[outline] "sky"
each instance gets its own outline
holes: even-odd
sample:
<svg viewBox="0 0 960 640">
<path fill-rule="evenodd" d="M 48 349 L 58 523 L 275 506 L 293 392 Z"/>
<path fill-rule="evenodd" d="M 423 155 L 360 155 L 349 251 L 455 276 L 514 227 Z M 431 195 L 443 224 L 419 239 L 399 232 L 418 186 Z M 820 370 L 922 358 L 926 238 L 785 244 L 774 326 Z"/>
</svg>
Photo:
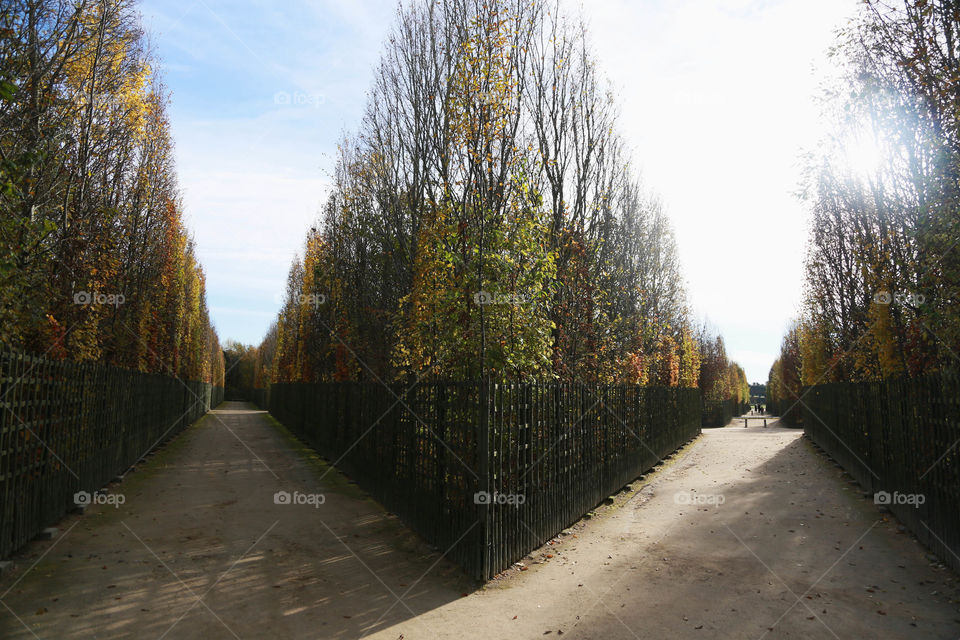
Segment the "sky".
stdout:
<svg viewBox="0 0 960 640">
<path fill-rule="evenodd" d="M 612 85 L 621 112 L 620 127 L 648 189 L 660 196 L 673 223 L 693 311 L 723 335 L 730 356 L 743 366 L 750 382 L 765 382 L 786 327 L 799 310 L 807 226 L 806 208 L 798 197 L 802 151 L 813 147 L 823 131 L 817 100 L 821 79 L 831 71 L 826 54 L 837 31 L 855 11 L 856 0 L 589 0 L 583 4 L 570 0 L 567 7 L 587 19 L 597 63 Z M 298 254 L 329 188 L 337 142 L 359 125 L 373 71 L 396 14 L 395 0 L 143 0 L 139 6 L 165 82 L 171 93 L 170 117 L 186 214 L 207 279 L 208 306 L 220 337 L 257 345 L 278 311 L 291 260 Z"/>
</svg>

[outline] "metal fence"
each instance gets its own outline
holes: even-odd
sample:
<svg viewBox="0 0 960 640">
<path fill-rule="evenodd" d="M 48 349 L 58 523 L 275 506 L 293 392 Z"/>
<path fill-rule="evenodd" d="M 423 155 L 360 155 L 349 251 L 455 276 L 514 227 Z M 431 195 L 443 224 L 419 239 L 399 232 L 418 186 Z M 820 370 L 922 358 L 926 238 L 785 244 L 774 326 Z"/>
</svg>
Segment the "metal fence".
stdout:
<svg viewBox="0 0 960 640">
<path fill-rule="evenodd" d="M 807 387 L 802 397 L 802 418 L 806 434 L 856 479 L 881 504 L 886 504 L 902 523 L 947 564 L 960 569 L 960 419 L 960 378 L 954 371 L 920 378 L 868 383 L 836 383 Z"/>
<path fill-rule="evenodd" d="M 736 416 L 740 415 L 745 412 L 747 408 L 746 404 L 739 404 L 734 398 L 716 401 L 704 401 L 702 409 L 701 421 L 703 428 L 708 428 L 725 427 Z"/>
<path fill-rule="evenodd" d="M 252 389 L 251 396 L 252 396 L 251 401 L 260 409 L 265 410 L 269 410 L 269 398 L 270 388 L 269 386 L 265 388 L 256 388 Z"/>
<path fill-rule="evenodd" d="M 377 383 L 274 383 L 269 392 L 270 413 L 426 539 L 476 578 L 485 581 L 549 539 L 700 432 L 701 406 L 698 390 L 548 383 L 515 384 L 458 382 L 384 386 Z"/>
<path fill-rule="evenodd" d="M 183 381 L 163 375 L 142 373 L 88 362 L 55 361 L 18 353 L 0 352 L 0 558 L 8 556 L 74 507 L 74 494 L 82 490 L 92 494 L 139 460 L 143 455 L 199 418 L 222 400 L 223 390 L 208 383 Z"/>
<path fill-rule="evenodd" d="M 802 407 L 795 397 L 778 401 L 770 400 L 767 401 L 767 413 L 778 416 L 781 426 L 796 427 L 803 427 Z"/>
</svg>

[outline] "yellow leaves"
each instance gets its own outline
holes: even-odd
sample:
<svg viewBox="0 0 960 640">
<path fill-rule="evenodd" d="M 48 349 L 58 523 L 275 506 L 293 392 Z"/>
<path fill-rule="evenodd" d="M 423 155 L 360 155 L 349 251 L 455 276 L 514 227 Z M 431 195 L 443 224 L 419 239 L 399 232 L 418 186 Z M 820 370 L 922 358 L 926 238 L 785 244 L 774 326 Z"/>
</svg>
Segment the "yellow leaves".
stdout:
<svg viewBox="0 0 960 640">
<path fill-rule="evenodd" d="M 828 368 L 827 357 L 829 349 L 820 332 L 807 323 L 803 323 L 797 328 L 800 354 L 800 381 L 802 385 L 812 385 L 824 381 L 823 377 L 827 372 Z"/>
<path fill-rule="evenodd" d="M 878 363 L 880 377 L 885 379 L 901 375 L 904 370 L 897 341 L 889 304 L 880 304 L 872 302 L 869 311 L 871 323 L 870 333 L 873 351 Z"/>
</svg>

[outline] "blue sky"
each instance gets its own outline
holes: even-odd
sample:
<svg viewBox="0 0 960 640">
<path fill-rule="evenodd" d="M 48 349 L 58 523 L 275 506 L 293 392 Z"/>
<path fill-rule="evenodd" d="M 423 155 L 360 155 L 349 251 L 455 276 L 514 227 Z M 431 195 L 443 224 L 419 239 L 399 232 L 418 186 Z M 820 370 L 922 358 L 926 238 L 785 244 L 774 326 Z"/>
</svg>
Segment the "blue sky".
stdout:
<svg viewBox="0 0 960 640">
<path fill-rule="evenodd" d="M 172 94 L 170 109 L 179 175 L 187 216 L 207 278 L 208 305 L 222 341 L 231 338 L 257 345 L 279 307 L 289 265 L 315 218 L 328 185 L 337 141 L 344 131 L 355 126 L 364 103 L 367 84 L 394 11 L 382 3 L 220 2 L 216 0 L 149 0 L 139 5 L 166 83 Z"/>
<path fill-rule="evenodd" d="M 661 195 L 673 222 L 694 308 L 724 334 L 731 356 L 743 364 L 751 381 L 764 381 L 784 331 L 801 298 L 806 216 L 796 197 L 802 148 L 812 146 L 822 132 L 815 100 L 820 75 L 830 70 L 824 55 L 835 31 L 854 10 L 855 0 L 595 0 L 570 6 L 588 19 L 597 60 L 615 88 L 622 114 L 620 125 L 649 188 Z M 221 338 L 258 344 L 279 306 L 290 261 L 299 250 L 326 194 L 338 140 L 358 125 L 373 71 L 396 12 L 395 1 L 145 0 L 140 7 L 172 99 L 170 113 L 186 213 L 207 277 L 208 305 Z"/>
</svg>

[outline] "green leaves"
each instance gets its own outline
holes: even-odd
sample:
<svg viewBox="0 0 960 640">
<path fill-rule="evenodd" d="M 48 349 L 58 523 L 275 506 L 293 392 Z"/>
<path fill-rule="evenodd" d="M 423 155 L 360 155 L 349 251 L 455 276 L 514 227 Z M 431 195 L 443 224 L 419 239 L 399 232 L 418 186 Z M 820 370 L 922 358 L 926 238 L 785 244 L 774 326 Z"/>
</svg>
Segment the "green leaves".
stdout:
<svg viewBox="0 0 960 640">
<path fill-rule="evenodd" d="M 17 85 L 7 80 L 0 80 L 0 100 L 8 101 L 8 102 L 13 100 L 18 90 Z"/>
<path fill-rule="evenodd" d="M 42 0 L 30 4 L 16 3 L 1 15 L 0 42 L 4 64 L 0 88 L 0 146 L 4 150 L 0 173 L 0 335 L 14 347 L 77 360 L 101 359 L 135 370 L 172 372 L 187 379 L 222 382 L 222 357 L 206 306 L 204 276 L 180 219 L 164 88 L 154 74 L 144 32 L 130 3 L 68 3 Z"/>
<path fill-rule="evenodd" d="M 276 371 L 280 379 L 326 379 L 332 375 L 368 376 L 359 365 L 349 372 L 326 356 L 346 341 L 355 360 L 381 378 L 427 374 L 447 377 L 558 378 L 610 382 L 622 381 L 625 357 L 664 350 L 663 384 L 697 385 L 699 366 L 692 340 L 681 274 L 669 223 L 656 199 L 643 192 L 626 159 L 605 85 L 595 68 L 580 26 L 534 4 L 497 1 L 482 4 L 450 0 L 440 12 L 425 0 L 407 4 L 398 16 L 399 25 L 386 45 L 359 132 L 342 142 L 334 187 L 323 213 L 324 264 L 331 265 L 323 284 L 292 268 L 289 290 L 308 294 L 325 286 L 336 289 L 335 309 L 293 319 L 287 310 L 278 318 Z"/>
</svg>

